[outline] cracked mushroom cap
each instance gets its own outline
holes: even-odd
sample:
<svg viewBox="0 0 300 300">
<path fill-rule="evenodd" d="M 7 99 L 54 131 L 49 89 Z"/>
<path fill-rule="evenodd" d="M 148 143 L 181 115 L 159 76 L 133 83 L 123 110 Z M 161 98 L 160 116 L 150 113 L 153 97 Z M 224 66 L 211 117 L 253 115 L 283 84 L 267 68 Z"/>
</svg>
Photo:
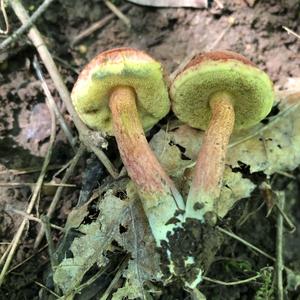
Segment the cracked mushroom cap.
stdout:
<svg viewBox="0 0 300 300">
<path fill-rule="evenodd" d="M 71 95 L 74 106 L 83 122 L 93 129 L 98 130 L 109 135 L 113 135 L 113 128 L 109 103 L 110 94 L 113 89 L 119 86 L 128 86 L 134 89 L 136 96 L 136 103 L 142 125 L 145 130 L 149 130 L 152 127 L 169 112 L 170 104 L 167 87 L 164 78 L 161 64 L 142 51 L 130 48 L 117 48 L 101 53 L 92 60 L 82 71 L 72 91 Z"/>
<path fill-rule="evenodd" d="M 250 61 L 242 55 L 228 51 L 217 51 L 200 54 L 193 58 L 177 76 L 173 82 L 170 90 L 172 102 L 172 109 L 178 118 L 192 127 L 202 129 L 206 129 L 211 118 L 210 97 L 216 93 L 223 92 L 230 96 L 235 110 L 235 129 L 247 128 L 256 124 L 266 117 L 272 107 L 274 99 L 273 85 L 267 74 L 259 69 Z"/>
</svg>

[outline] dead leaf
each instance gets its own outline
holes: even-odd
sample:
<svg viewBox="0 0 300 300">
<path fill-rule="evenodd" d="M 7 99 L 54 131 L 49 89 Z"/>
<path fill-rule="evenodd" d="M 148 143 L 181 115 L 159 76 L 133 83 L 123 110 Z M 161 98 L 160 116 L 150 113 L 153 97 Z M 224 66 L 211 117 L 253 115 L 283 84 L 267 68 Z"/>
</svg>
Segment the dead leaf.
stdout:
<svg viewBox="0 0 300 300">
<path fill-rule="evenodd" d="M 159 256 L 155 250 L 155 243 L 152 236 L 140 203 L 135 201 L 136 195 L 132 193 L 127 199 L 122 200 L 112 194 L 112 190 L 109 190 L 99 204 L 100 215 L 95 222 L 87 225 L 80 225 L 78 229 L 84 236 L 75 238 L 70 248 L 72 254 L 72 258 L 65 258 L 56 269 L 54 275 L 54 282 L 61 288 L 65 295 L 72 297 L 75 295 L 85 273 L 96 263 L 100 267 L 104 267 L 108 262 L 105 255 L 110 246 L 113 241 L 117 241 L 119 245 L 123 247 L 126 252 L 130 253 L 131 259 L 123 275 L 126 279 L 124 286 L 116 294 L 115 299 L 122 299 L 117 296 L 125 294 L 131 300 L 130 295 L 141 296 L 144 300 L 144 296 L 148 293 L 144 290 L 144 282 L 152 280 L 160 280 L 161 275 L 159 265 Z M 79 211 L 68 221 L 68 229 L 73 225 L 78 226 L 80 221 L 86 214 L 86 209 L 81 212 Z"/>
</svg>

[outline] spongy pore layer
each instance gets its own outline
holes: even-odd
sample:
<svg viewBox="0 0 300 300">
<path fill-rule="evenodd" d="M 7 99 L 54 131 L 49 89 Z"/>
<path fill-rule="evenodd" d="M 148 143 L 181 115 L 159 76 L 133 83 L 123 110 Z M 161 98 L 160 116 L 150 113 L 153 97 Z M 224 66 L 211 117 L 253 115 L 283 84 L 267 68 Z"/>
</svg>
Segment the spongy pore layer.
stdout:
<svg viewBox="0 0 300 300">
<path fill-rule="evenodd" d="M 136 49 L 126 48 L 119 48 L 101 53 L 88 64 L 81 73 L 74 87 L 71 95 L 74 106 L 83 122 L 92 128 L 113 136 L 113 130 L 109 101 L 111 91 L 118 86 L 127 86 L 134 89 L 136 96 L 136 103 L 140 119 L 144 129 L 148 130 L 169 112 L 170 104 L 167 87 L 163 77 L 163 72 L 161 64 L 153 59 L 145 53 Z"/>
<path fill-rule="evenodd" d="M 201 129 L 206 129 L 208 125 L 211 115 L 210 100 L 214 94 L 223 92 L 230 96 L 234 107 L 236 119 L 235 122 L 235 129 L 240 129 L 250 127 L 262 120 L 271 110 L 274 99 L 274 95 L 273 86 L 267 74 L 250 64 L 234 59 L 218 60 L 206 59 L 197 64 L 192 65 L 177 76 L 171 87 L 172 108 L 177 117 L 182 121 L 193 127 Z"/>
</svg>

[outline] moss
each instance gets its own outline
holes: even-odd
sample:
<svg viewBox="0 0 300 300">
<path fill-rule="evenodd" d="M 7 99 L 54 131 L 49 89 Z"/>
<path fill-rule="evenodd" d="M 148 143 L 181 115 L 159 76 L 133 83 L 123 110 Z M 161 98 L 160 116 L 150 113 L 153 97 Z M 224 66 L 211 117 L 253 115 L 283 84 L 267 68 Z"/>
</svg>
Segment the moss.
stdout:
<svg viewBox="0 0 300 300">
<path fill-rule="evenodd" d="M 200 67 L 196 64 L 178 75 L 171 88 L 172 108 L 179 119 L 193 127 L 201 129 L 206 129 L 211 118 L 210 99 L 215 93 L 224 92 L 230 95 L 234 106 L 236 118 L 235 125 L 235 129 L 247 128 L 259 122 L 270 112 L 273 102 L 274 97 L 273 86 L 267 74 L 255 67 L 243 63 L 236 60 L 218 61 L 207 60 L 202 62 Z"/>
<path fill-rule="evenodd" d="M 120 49 L 121 54 L 118 58 L 112 61 L 96 58 L 86 67 L 76 84 L 72 92 L 72 97 L 73 103 L 81 119 L 90 127 L 108 134 L 113 135 L 111 115 L 108 105 L 109 97 L 112 89 L 118 86 L 129 86 L 134 88 L 137 98 L 137 107 L 142 124 L 145 130 L 149 129 L 169 112 L 170 106 L 167 87 L 164 80 L 161 64 L 151 58 L 142 52 L 141 57 L 138 57 L 139 51 L 135 50 Z"/>
</svg>

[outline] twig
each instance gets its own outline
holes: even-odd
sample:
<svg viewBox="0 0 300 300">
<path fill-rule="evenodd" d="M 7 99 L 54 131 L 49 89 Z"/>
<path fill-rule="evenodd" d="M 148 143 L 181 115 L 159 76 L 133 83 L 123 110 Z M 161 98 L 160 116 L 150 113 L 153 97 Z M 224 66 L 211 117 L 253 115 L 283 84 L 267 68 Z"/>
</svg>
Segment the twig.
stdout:
<svg viewBox="0 0 300 300">
<path fill-rule="evenodd" d="M 50 111 L 51 121 L 51 132 L 49 144 L 40 175 L 39 176 L 30 201 L 26 210 L 26 214 L 31 214 L 32 210 L 38 199 L 43 182 L 51 157 L 56 135 L 56 121 L 54 112 L 51 108 L 51 106 L 47 99 L 46 100 L 47 104 Z M 27 219 L 24 219 L 14 237 L 12 242 L 11 247 L 0 275 L 0 286 L 3 284 L 5 277 L 10 265 L 18 246 L 19 242 L 21 238 L 27 222 Z"/>
<path fill-rule="evenodd" d="M 291 179 L 296 180 L 297 178 L 297 177 L 287 172 L 281 171 L 276 171 L 277 174 L 284 176 Z"/>
<path fill-rule="evenodd" d="M 11 208 L 5 210 L 8 212 L 11 211 L 11 212 L 16 213 L 23 216 L 29 220 L 31 220 L 37 222 L 41 224 L 43 223 L 41 219 L 38 218 L 28 214 L 25 212 L 21 211 L 17 209 Z M 56 229 L 63 232 L 64 230 L 64 228 L 56 225 L 54 224 L 50 224 L 50 226 L 54 229 Z"/>
<path fill-rule="evenodd" d="M 182 61 L 179 65 L 169 76 L 171 81 L 173 81 L 178 74 L 182 71 L 189 61 L 193 59 L 199 52 L 199 50 L 192 50 Z M 225 35 L 234 24 L 235 20 L 233 17 L 229 17 L 228 19 L 228 23 L 229 23 L 226 28 L 222 31 L 218 38 L 214 41 L 214 43 L 208 46 L 203 50 L 206 51 L 210 51 L 216 47 L 224 37 Z"/>
<path fill-rule="evenodd" d="M 266 198 L 265 202 L 271 202 L 275 204 L 273 204 L 277 209 L 278 211 L 282 216 L 287 226 L 290 233 L 293 233 L 296 229 L 296 227 L 289 217 L 287 215 L 284 210 L 283 211 L 279 205 L 277 200 L 279 199 L 281 193 L 279 192 L 273 192 L 271 185 L 266 182 L 262 182 L 262 183 L 260 186 L 264 193 L 264 197 Z M 267 199 L 270 198 L 269 200 Z"/>
<path fill-rule="evenodd" d="M 32 26 L 35 22 L 47 8 L 54 0 L 45 0 L 38 8 L 30 17 L 26 22 L 24 22 L 22 26 L 17 30 L 9 37 L 3 41 L 0 45 L 0 50 L 2 50 L 6 48 L 13 42 L 16 40 Z"/>
<path fill-rule="evenodd" d="M 32 187 L 34 187 L 38 184 L 36 183 L 27 183 L 9 182 L 0 182 L 0 187 L 13 187 L 15 188 L 27 186 Z M 53 183 L 49 182 L 47 183 L 42 183 L 42 186 L 49 187 L 76 187 L 76 185 L 74 184 L 56 183 Z"/>
<path fill-rule="evenodd" d="M 55 251 L 55 249 L 53 241 L 51 234 L 51 226 L 49 220 L 50 219 L 46 216 L 42 216 L 41 219 L 45 233 L 48 245 L 48 250 L 51 264 L 52 272 L 58 264 L 57 258 L 56 257 L 54 253 Z"/>
<path fill-rule="evenodd" d="M 295 225 L 287 215 L 284 210 L 280 207 L 278 202 L 276 201 L 275 205 L 278 210 L 279 214 L 281 215 L 289 229 L 289 233 L 294 233 L 296 229 L 296 226 Z M 279 193 L 281 192 L 276 192 Z"/>
<path fill-rule="evenodd" d="M 9 24 L 7 15 L 5 5 L 5 0 L 1 0 L 1 10 L 5 24 L 5 30 L 1 30 L 0 28 L 0 33 L 6 35 L 8 34 L 9 30 Z"/>
<path fill-rule="evenodd" d="M 29 31 L 28 36 L 36 48 L 62 100 L 72 118 L 75 125 L 79 133 L 80 138 L 87 148 L 92 150 L 92 152 L 94 148 L 97 148 L 96 156 L 98 157 L 113 178 L 118 178 L 118 172 L 107 157 L 100 148 L 96 147 L 94 142 L 91 137 L 93 133 L 81 120 L 77 114 L 72 104 L 72 101 L 68 90 L 61 76 L 49 51 L 45 44 L 43 39 L 40 33 L 37 28 L 33 25 Z M 20 1 L 16 0 L 11 0 L 10 2 L 13 9 L 15 13 L 20 20 L 23 24 L 27 23 L 29 19 L 28 13 L 23 6 Z M 107 143 L 103 137 L 99 137 L 97 142 L 101 146 L 105 146 Z"/>
<path fill-rule="evenodd" d="M 218 226 L 216 228 L 221 232 L 226 235 L 231 237 L 235 239 L 246 246 L 250 248 L 256 252 L 259 253 L 269 259 L 275 262 L 276 262 L 276 258 L 273 257 L 267 253 L 255 246 L 245 240 L 241 238 L 235 234 L 225 229 Z M 292 270 L 285 266 L 284 265 L 284 269 L 288 271 L 292 271 Z"/>
<path fill-rule="evenodd" d="M 216 4 L 217 4 L 218 8 L 222 9 L 220 10 L 224 9 L 224 7 L 223 3 L 219 0 L 215 0 Z"/>
<path fill-rule="evenodd" d="M 92 34 L 96 31 L 102 28 L 108 24 L 111 20 L 115 18 L 115 14 L 112 13 L 106 16 L 102 19 L 94 23 L 89 27 L 80 33 L 72 40 L 71 45 L 73 46 Z M 122 6 L 121 5 L 120 11 L 122 12 L 126 12 L 130 7 L 130 5 L 126 4 Z"/>
<path fill-rule="evenodd" d="M 32 173 L 39 172 L 41 171 L 41 167 L 31 167 L 22 169 L 18 170 L 12 169 L 5 170 L 0 172 L 0 175 L 12 174 L 13 175 L 19 175 Z M 48 170 L 52 170 L 59 169 L 63 166 L 61 165 L 52 165 L 47 168 Z"/>
<path fill-rule="evenodd" d="M 47 84 L 42 73 L 42 71 L 40 65 L 36 56 L 35 56 L 33 61 L 33 65 L 35 69 L 37 76 L 40 81 L 45 94 L 52 106 L 55 113 L 57 119 L 65 135 L 73 149 L 76 144 L 77 140 L 78 139 L 74 138 L 69 127 L 66 123 L 62 115 L 57 106 L 55 101 L 52 96 Z"/>
<path fill-rule="evenodd" d="M 283 273 L 282 275 L 283 267 L 283 217 L 281 213 L 277 213 L 277 222 L 276 243 L 276 262 L 275 266 L 276 272 L 277 294 L 277 298 L 278 300 L 282 300 L 284 299 L 283 286 Z M 285 200 L 285 193 L 283 192 L 279 192 L 277 193 L 278 197 L 278 209 L 279 207 L 282 211 L 284 210 Z"/>
<path fill-rule="evenodd" d="M 206 53 L 207 52 L 212 50 L 216 48 L 217 46 L 228 32 L 233 25 L 234 25 L 235 21 L 236 20 L 232 17 L 229 17 L 228 20 L 228 24 L 224 30 L 221 33 L 216 40 L 212 44 L 205 48 Z"/>
<path fill-rule="evenodd" d="M 107 0 L 104 0 L 105 5 L 122 21 L 123 21 L 125 25 L 129 28 L 131 28 L 131 23 L 129 18 L 123 14 L 121 10 L 118 8 L 111 2 Z"/>
<path fill-rule="evenodd" d="M 64 176 L 63 177 L 61 182 L 63 183 L 67 181 L 73 173 L 76 166 L 79 160 L 85 152 L 86 148 L 82 145 L 81 145 L 73 159 L 70 165 L 66 171 Z M 51 203 L 46 214 L 49 219 L 51 218 L 56 208 L 58 202 L 61 196 L 63 189 L 63 187 L 58 187 Z M 34 245 L 34 249 L 38 248 L 42 239 L 44 235 L 44 231 L 42 227 L 37 235 Z"/>
<path fill-rule="evenodd" d="M 12 246 L 12 242 L 11 241 L 8 245 L 8 246 L 5 251 L 2 255 L 0 259 L 0 266 L 2 266 L 4 264 L 5 260 L 9 253 Z"/>
<path fill-rule="evenodd" d="M 231 286 L 243 284 L 253 281 L 261 277 L 262 275 L 260 274 L 258 274 L 256 275 L 246 279 L 230 282 L 226 282 L 214 279 L 204 276 L 203 277 L 204 280 L 218 284 L 226 286 Z"/>
<path fill-rule="evenodd" d="M 11 268 L 7 273 L 8 274 L 12 272 L 24 264 L 28 261 L 32 259 L 34 257 L 39 253 L 41 252 L 48 247 L 48 244 L 45 244 L 44 246 L 34 253 L 22 261 Z"/>
<path fill-rule="evenodd" d="M 57 299 L 61 297 L 60 296 L 54 292 L 44 285 L 43 284 L 36 281 L 34 281 L 35 284 L 44 289 L 51 294 L 57 298 Z"/>
<path fill-rule="evenodd" d="M 288 32 L 288 34 L 292 34 L 293 35 L 299 39 L 300 39 L 300 35 L 293 31 L 287 27 L 286 26 L 282 26 L 282 28 Z"/>
<path fill-rule="evenodd" d="M 106 300 L 109 296 L 111 293 L 111 292 L 115 287 L 119 280 L 123 274 L 124 271 L 128 264 L 129 256 L 127 256 L 123 261 L 120 266 L 117 272 L 114 277 L 110 283 L 110 284 L 104 293 L 101 297 L 100 300 Z"/>
</svg>

